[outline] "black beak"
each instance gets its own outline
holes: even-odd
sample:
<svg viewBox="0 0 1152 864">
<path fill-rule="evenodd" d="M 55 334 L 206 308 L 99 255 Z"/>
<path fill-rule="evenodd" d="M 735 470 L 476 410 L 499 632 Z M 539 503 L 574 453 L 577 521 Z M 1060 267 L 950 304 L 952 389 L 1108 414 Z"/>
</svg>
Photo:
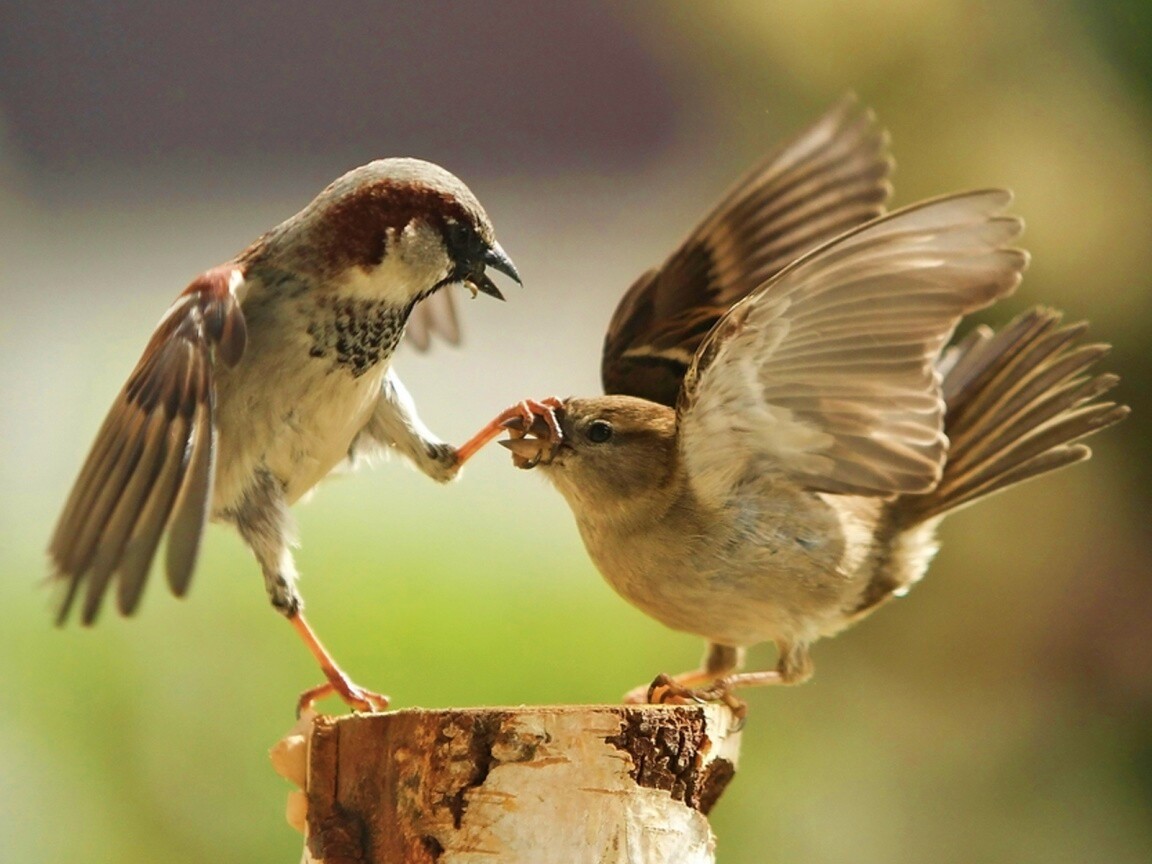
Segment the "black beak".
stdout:
<svg viewBox="0 0 1152 864">
<path fill-rule="evenodd" d="M 475 270 L 467 279 L 477 290 L 504 301 L 504 296 L 484 271 L 485 266 L 490 267 L 510 277 L 518 284 L 522 284 L 517 268 L 498 243 L 494 243 L 484 251 Z"/>
<path fill-rule="evenodd" d="M 513 279 L 518 284 L 522 285 L 522 280 L 515 265 L 500 246 L 499 243 L 494 242 L 484 254 L 482 259 L 486 265 L 491 267 Z"/>
</svg>

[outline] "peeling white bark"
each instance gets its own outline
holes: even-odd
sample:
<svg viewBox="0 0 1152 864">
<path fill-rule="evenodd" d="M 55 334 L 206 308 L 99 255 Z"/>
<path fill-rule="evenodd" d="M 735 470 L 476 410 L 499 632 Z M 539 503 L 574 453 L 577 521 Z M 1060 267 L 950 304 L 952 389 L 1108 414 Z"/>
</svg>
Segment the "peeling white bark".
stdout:
<svg viewBox="0 0 1152 864">
<path fill-rule="evenodd" d="M 564 706 L 397 712 L 316 719 L 307 731 L 278 744 L 272 756 L 281 774 L 299 779 L 306 761 L 305 861 L 320 864 L 410 864 L 583 864 L 712 864 L 715 844 L 706 816 L 734 771 L 740 745 L 734 717 L 724 706 Z M 301 800 L 289 805 L 300 825 Z"/>
</svg>

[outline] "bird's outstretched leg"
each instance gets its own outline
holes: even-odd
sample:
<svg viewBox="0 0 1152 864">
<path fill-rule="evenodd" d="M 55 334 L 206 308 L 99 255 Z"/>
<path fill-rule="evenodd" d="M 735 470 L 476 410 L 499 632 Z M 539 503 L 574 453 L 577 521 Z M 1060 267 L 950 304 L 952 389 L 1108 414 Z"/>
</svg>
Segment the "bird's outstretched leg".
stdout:
<svg viewBox="0 0 1152 864">
<path fill-rule="evenodd" d="M 356 453 L 366 441 L 394 450 L 407 458 L 426 475 L 438 482 L 446 482 L 456 478 L 461 462 L 455 448 L 443 442 L 431 432 L 419 417 L 413 400 L 393 369 L 388 369 L 383 380 L 380 395 L 366 424 L 354 441 L 349 454 L 354 462 Z"/>
<path fill-rule="evenodd" d="M 492 440 L 512 428 L 526 432 L 538 417 L 545 423 L 552 442 L 558 443 L 563 437 L 554 411 L 562 407 L 561 401 L 553 396 L 540 401 L 525 399 L 504 410 L 457 450 L 457 464 L 461 465 Z"/>
<path fill-rule="evenodd" d="M 388 697 L 356 685 L 339 666 L 303 616 L 303 602 L 296 587 L 297 575 L 291 553 L 292 523 L 280 484 L 269 471 L 256 471 L 256 481 L 245 492 L 239 505 L 224 515 L 236 525 L 242 538 L 253 552 L 262 570 L 268 595 L 273 607 L 288 619 L 318 663 L 327 680 L 325 684 L 312 688 L 301 695 L 298 702 L 298 711 L 308 707 L 316 700 L 330 694 L 339 695 L 352 710 L 365 711 L 385 710 L 389 703 Z"/>
</svg>

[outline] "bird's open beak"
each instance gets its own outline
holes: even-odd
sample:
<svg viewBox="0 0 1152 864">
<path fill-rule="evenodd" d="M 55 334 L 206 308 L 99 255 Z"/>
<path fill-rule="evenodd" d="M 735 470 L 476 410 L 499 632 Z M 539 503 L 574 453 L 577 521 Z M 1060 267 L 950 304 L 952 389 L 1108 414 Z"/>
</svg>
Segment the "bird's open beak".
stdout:
<svg viewBox="0 0 1152 864">
<path fill-rule="evenodd" d="M 518 284 L 522 284 L 517 268 L 498 243 L 494 242 L 484 253 L 481 259 L 482 266 L 478 267 L 469 277 L 467 281 L 477 290 L 504 301 L 504 296 L 484 271 L 484 267 L 490 267 L 510 277 Z"/>
<path fill-rule="evenodd" d="M 513 461 L 516 467 L 524 469 L 530 469 L 541 463 L 551 461 L 545 456 L 553 449 L 546 439 L 524 437 L 526 438 L 501 439 L 498 443 L 513 453 Z"/>
<path fill-rule="evenodd" d="M 545 419 L 538 415 L 533 418 L 531 425 L 526 428 L 522 417 L 513 417 L 502 424 L 513 437 L 497 442 L 513 453 L 513 461 L 516 468 L 531 469 L 542 463 L 547 464 L 551 462 L 560 446 L 561 441 L 557 440 Z"/>
</svg>

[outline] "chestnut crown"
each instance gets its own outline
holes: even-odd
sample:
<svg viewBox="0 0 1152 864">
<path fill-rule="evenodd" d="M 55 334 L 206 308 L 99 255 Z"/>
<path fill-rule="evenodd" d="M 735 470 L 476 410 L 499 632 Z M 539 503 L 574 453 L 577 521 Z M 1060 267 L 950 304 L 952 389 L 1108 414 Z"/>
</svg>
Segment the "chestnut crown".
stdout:
<svg viewBox="0 0 1152 864">
<path fill-rule="evenodd" d="M 490 266 L 520 283 L 516 267 L 496 242 L 490 219 L 471 190 L 453 174 L 434 164 L 413 158 L 379 159 L 346 173 L 323 190 L 309 205 L 265 236 L 243 257 L 249 260 L 266 260 L 313 273 L 326 283 L 356 282 L 355 291 L 407 300 L 419 299 L 448 284 L 461 283 L 498 298 L 504 299 L 485 271 Z"/>
</svg>

